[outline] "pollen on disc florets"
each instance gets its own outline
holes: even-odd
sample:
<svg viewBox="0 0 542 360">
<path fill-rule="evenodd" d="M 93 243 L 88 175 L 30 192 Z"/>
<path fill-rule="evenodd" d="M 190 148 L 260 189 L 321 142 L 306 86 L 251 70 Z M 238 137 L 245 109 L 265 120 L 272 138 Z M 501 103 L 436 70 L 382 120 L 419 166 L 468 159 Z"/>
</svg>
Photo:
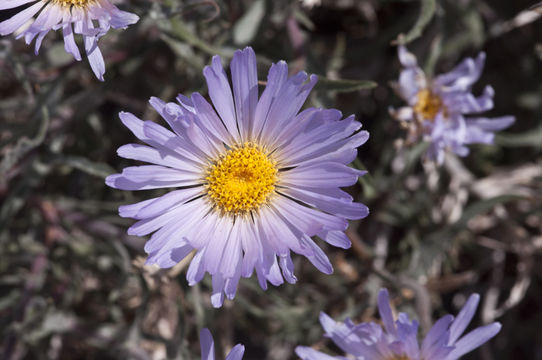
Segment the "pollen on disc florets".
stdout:
<svg viewBox="0 0 542 360">
<path fill-rule="evenodd" d="M 275 162 L 271 160 L 261 147 L 250 142 L 246 142 L 242 145 L 235 146 L 215 161 L 208 169 L 206 175 L 206 184 L 207 194 L 211 200 L 222 213 L 234 215 L 245 214 L 255 210 L 268 201 L 274 190 L 277 179 L 278 170 Z"/>
<path fill-rule="evenodd" d="M 73 6 L 80 7 L 84 7 L 94 0 L 53 0 L 53 2 L 58 4 L 62 6 L 69 7 Z"/>
<path fill-rule="evenodd" d="M 434 120 L 436 116 L 440 111 L 444 111 L 446 110 L 442 100 L 440 96 L 428 89 L 422 89 L 417 94 L 417 102 L 414 107 L 414 111 L 423 119 Z"/>
</svg>

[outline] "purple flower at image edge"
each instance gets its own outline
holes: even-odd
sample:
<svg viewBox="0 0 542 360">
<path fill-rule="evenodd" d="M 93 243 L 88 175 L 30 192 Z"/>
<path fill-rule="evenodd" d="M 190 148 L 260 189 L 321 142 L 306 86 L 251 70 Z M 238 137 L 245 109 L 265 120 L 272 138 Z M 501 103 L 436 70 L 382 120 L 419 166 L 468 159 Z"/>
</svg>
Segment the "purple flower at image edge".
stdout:
<svg viewBox="0 0 542 360">
<path fill-rule="evenodd" d="M 159 197 L 120 207 L 119 215 L 138 220 L 128 230 L 128 234 L 140 236 L 152 234 L 144 249 L 148 254 L 147 264 L 156 264 L 163 268 L 172 267 L 194 251 L 186 276 L 190 286 L 198 283 L 207 272 L 212 276 L 212 305 L 220 308 L 225 297 L 234 299 L 240 277 L 251 277 L 254 271 L 262 288 L 267 289 L 267 281 L 276 287 L 284 282 L 296 283 L 291 252 L 303 255 L 322 272 L 330 274 L 333 268 L 328 258 L 311 237 L 316 236 L 335 247 L 348 248 L 351 244 L 345 233 L 349 219 L 361 219 L 368 215 L 368 208 L 339 188 L 353 185 L 365 172 L 346 166 L 357 157 L 357 148 L 367 140 L 369 135 L 351 115 L 343 120 L 340 110 L 309 108 L 299 112 L 318 78 L 301 72 L 289 77 L 287 64 L 282 60 L 270 67 L 264 92 L 259 98 L 256 56 L 251 48 L 235 51 L 231 64 L 233 92 L 218 55 L 203 71 L 214 107 L 198 92 L 189 97 L 179 95 L 176 103 L 167 103 L 152 97 L 150 103 L 169 125 L 172 131 L 150 121 L 143 121 L 129 113 L 120 113 L 121 121 L 135 136 L 148 145 L 128 144 L 117 149 L 119 156 L 153 164 L 125 168 L 122 173 L 109 176 L 106 180 L 108 186 L 125 190 L 140 190 L 164 188 L 178 188 Z"/>
<path fill-rule="evenodd" d="M 204 327 L 200 332 L 201 360 L 215 360 L 215 356 L 214 341 L 212 335 L 208 329 Z M 227 356 L 225 360 L 242 360 L 245 349 L 242 344 L 235 345 Z"/>
<path fill-rule="evenodd" d="M 444 154 L 447 149 L 460 156 L 467 156 L 470 150 L 466 145 L 476 143 L 493 144 L 494 132 L 502 130 L 512 125 L 516 119 L 512 116 L 505 116 L 493 118 L 472 116 L 491 109 L 494 105 L 493 101 L 494 91 L 491 86 L 486 86 L 479 97 L 475 97 L 471 91 L 473 85 L 479 78 L 483 70 L 485 59 L 485 53 L 480 53 L 475 59 L 467 58 L 449 72 L 439 75 L 434 78 L 428 78 L 418 65 L 416 57 L 403 46 L 399 46 L 398 51 L 400 61 L 404 68 L 401 72 L 396 89 L 401 97 L 407 102 L 407 106 L 396 109 L 390 109 L 390 113 L 408 129 L 407 143 L 413 143 L 421 139 L 430 143 L 426 156 L 430 159 L 442 163 L 444 159 Z"/>
<path fill-rule="evenodd" d="M 124 29 L 129 25 L 136 23 L 139 19 L 137 15 L 120 10 L 108 0 L 1 0 L 0 5 L 0 10 L 10 9 L 31 3 L 33 4 L 25 8 L 12 17 L 0 23 L 0 36 L 18 32 L 17 39 L 24 37 L 28 45 L 35 39 L 35 53 L 38 54 L 43 39 L 49 31 L 62 29 L 63 33 L 65 49 L 70 54 L 78 61 L 82 60 L 80 52 L 75 42 L 74 34 L 79 34 L 83 36 L 85 50 L 91 67 L 98 80 L 104 81 L 105 65 L 103 56 L 98 46 L 98 41 L 100 37 L 106 34 L 111 27 Z M 38 16 L 34 20 L 34 16 L 39 12 Z"/>
<path fill-rule="evenodd" d="M 475 329 L 462 336 L 473 317 L 479 302 L 479 294 L 471 295 L 457 316 L 445 315 L 436 322 L 425 337 L 420 346 L 418 339 L 418 322 L 414 320 L 410 321 L 408 315 L 400 312 L 395 322 L 389 302 L 389 296 L 386 289 L 381 289 L 378 295 L 378 310 L 384 326 L 371 322 L 363 323 L 357 325 L 347 318 L 344 323 L 336 322 L 323 312 L 320 316 L 320 321 L 327 337 L 331 338 L 336 345 L 348 354 L 357 359 L 372 360 L 455 360 L 480 346 L 495 336 L 501 329 L 500 323 L 496 322 Z M 295 353 L 304 360 L 319 360 L 346 359 L 343 357 L 336 357 L 330 356 L 308 347 L 298 346 Z"/>
</svg>

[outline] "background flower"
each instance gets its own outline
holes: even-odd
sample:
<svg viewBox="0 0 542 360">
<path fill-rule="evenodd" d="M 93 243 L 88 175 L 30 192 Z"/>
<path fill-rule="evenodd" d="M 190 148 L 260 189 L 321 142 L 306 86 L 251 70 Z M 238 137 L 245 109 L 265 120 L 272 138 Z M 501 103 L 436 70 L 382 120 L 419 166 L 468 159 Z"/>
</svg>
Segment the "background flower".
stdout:
<svg viewBox="0 0 542 360">
<path fill-rule="evenodd" d="M 494 132 L 507 128 L 515 122 L 514 116 L 506 116 L 495 118 L 464 116 L 481 113 L 492 109 L 494 92 L 492 86 L 485 86 L 482 96 L 476 97 L 471 93 L 471 88 L 481 75 L 486 55 L 481 52 L 475 59 L 467 58 L 449 72 L 437 76 L 433 79 L 427 77 L 417 63 L 416 57 L 401 44 L 398 49 L 399 59 L 404 68 L 401 72 L 397 88 L 399 94 L 407 102 L 408 106 L 396 110 L 390 109 L 391 113 L 394 117 L 403 122 L 408 130 L 408 137 L 407 141 L 411 143 L 422 139 L 430 143 L 427 153 L 427 157 L 440 163 L 444 162 L 444 153 L 448 149 L 460 156 L 465 156 L 469 154 L 468 144 L 476 143 L 493 144 Z"/>
<path fill-rule="evenodd" d="M 346 319 L 344 323 L 337 323 L 324 313 L 320 314 L 320 321 L 328 337 L 332 339 L 336 345 L 348 354 L 352 355 L 357 359 L 386 360 L 421 360 L 426 359 L 455 360 L 485 343 L 500 331 L 501 325 L 497 322 L 475 329 L 464 335 L 463 334 L 473 317 L 479 301 L 479 294 L 471 295 L 455 319 L 451 314 L 440 318 L 433 326 L 420 345 L 418 341 L 418 321 L 411 321 L 406 313 L 400 313 L 395 321 L 389 302 L 389 296 L 386 289 L 381 289 L 378 295 L 378 308 L 384 327 L 372 322 L 355 325 L 350 319 Z M 325 360 L 333 358 L 310 348 L 299 346 L 295 352 L 304 360 Z"/>
<path fill-rule="evenodd" d="M 4 0 L 0 5 L 0 10 L 11 9 L 27 4 L 31 6 L 23 8 L 10 18 L 0 23 L 0 35 L 7 35 L 18 31 L 17 39 L 23 37 L 28 45 L 35 39 L 35 52 L 37 56 L 43 40 L 49 31 L 62 29 L 63 33 L 65 50 L 72 55 L 77 61 L 81 61 L 81 55 L 74 38 L 74 34 L 79 34 L 83 36 L 85 50 L 91 67 L 98 80 L 104 81 L 105 65 L 104 60 L 98 45 L 99 38 L 106 34 L 111 27 L 124 29 L 129 25 L 136 23 L 140 19 L 137 15 L 120 10 L 108 0 Z"/>
</svg>

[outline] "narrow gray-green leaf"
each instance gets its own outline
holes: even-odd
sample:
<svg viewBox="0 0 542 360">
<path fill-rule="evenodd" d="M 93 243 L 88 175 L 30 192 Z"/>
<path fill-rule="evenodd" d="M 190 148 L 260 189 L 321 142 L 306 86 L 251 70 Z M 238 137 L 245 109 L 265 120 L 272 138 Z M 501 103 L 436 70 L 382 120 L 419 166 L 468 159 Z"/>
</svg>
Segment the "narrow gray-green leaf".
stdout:
<svg viewBox="0 0 542 360">
<path fill-rule="evenodd" d="M 503 195 L 479 201 L 467 207 L 463 213 L 463 214 L 456 224 L 453 225 L 454 229 L 457 230 L 461 229 L 466 226 L 469 220 L 470 220 L 476 216 L 487 212 L 494 208 L 495 206 L 509 202 L 515 200 L 521 199 L 521 197 L 516 195 Z"/>
<path fill-rule="evenodd" d="M 496 143 L 501 146 L 510 147 L 529 147 L 542 148 L 542 125 L 537 128 L 523 133 L 515 134 L 497 134 L 496 139 Z"/>
<path fill-rule="evenodd" d="M 377 86 L 377 82 L 366 80 L 337 79 L 335 80 L 319 76 L 317 88 L 331 91 L 340 92 L 351 92 L 366 89 L 371 89 Z"/>
<path fill-rule="evenodd" d="M 234 26 L 233 31 L 233 39 L 235 44 L 240 45 L 247 45 L 253 40 L 256 35 L 259 25 L 261 22 L 265 13 L 265 0 L 258 0 L 253 3 L 249 9 Z"/>
<path fill-rule="evenodd" d="M 39 146 L 45 140 L 49 126 L 50 118 L 49 109 L 44 104 L 41 108 L 41 121 L 36 136 L 32 138 L 29 138 L 25 135 L 19 138 L 16 144 L 7 151 L 0 162 L 0 184 L 2 184 L 7 178 L 6 174 L 14 165 L 31 151 Z"/>
<path fill-rule="evenodd" d="M 298 9 L 294 9 L 293 13 L 296 20 L 301 24 L 311 31 L 315 31 L 316 27 L 315 25 L 307 15 L 306 13 Z"/>
<path fill-rule="evenodd" d="M 413 27 L 406 35 L 402 35 L 397 38 L 394 43 L 401 44 L 406 44 L 416 39 L 421 36 L 424 29 L 429 23 L 433 17 L 435 13 L 436 9 L 436 0 L 421 0 L 421 4 L 420 13 Z"/>
<path fill-rule="evenodd" d="M 176 38 L 184 41 L 205 52 L 210 55 L 218 55 L 225 56 L 220 50 L 209 44 L 190 31 L 185 25 L 181 19 L 171 19 L 171 27 L 172 27 L 170 35 Z M 164 28 L 164 33 L 168 33 L 167 32 Z"/>
<path fill-rule="evenodd" d="M 110 175 L 116 171 L 108 165 L 104 163 L 100 163 L 94 162 L 86 158 L 77 156 L 62 156 L 57 159 L 61 164 L 68 165 L 92 176 L 93 176 L 105 179 L 109 175 Z"/>
</svg>

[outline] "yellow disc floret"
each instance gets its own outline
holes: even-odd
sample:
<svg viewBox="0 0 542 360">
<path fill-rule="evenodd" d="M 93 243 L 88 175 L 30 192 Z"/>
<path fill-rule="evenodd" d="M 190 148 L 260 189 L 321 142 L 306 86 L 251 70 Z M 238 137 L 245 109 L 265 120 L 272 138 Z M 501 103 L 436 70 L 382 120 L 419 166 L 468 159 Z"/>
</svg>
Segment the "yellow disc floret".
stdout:
<svg viewBox="0 0 542 360">
<path fill-rule="evenodd" d="M 257 210 L 260 206 L 268 201 L 274 190 L 278 171 L 276 165 L 263 150 L 259 145 L 248 142 L 240 146 L 236 146 L 229 150 L 212 164 L 209 168 L 206 175 L 206 182 L 207 194 L 216 207 L 223 213 L 234 215 L 245 214 L 251 211 Z"/>
<path fill-rule="evenodd" d="M 73 6 L 80 7 L 84 7 L 91 2 L 95 0 L 53 0 L 53 2 L 58 4 L 62 6 L 70 7 Z"/>
<path fill-rule="evenodd" d="M 430 90 L 428 89 L 423 89 L 417 93 L 417 102 L 414 107 L 414 111 L 423 119 L 434 120 L 439 111 L 445 111 L 445 108 L 441 98 Z"/>
</svg>

